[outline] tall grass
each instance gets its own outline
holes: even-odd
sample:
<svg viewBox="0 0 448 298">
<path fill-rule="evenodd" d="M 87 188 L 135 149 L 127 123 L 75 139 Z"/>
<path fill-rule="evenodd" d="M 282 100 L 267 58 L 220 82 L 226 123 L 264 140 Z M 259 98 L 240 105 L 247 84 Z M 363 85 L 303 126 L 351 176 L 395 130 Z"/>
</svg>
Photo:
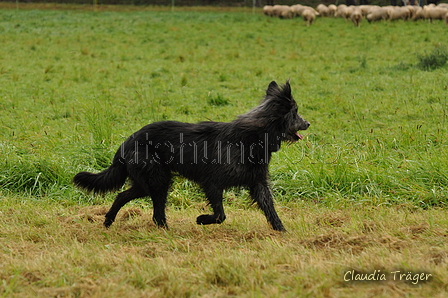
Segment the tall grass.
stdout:
<svg viewBox="0 0 448 298">
<path fill-rule="evenodd" d="M 278 194 L 285 200 L 337 197 L 341 200 L 367 200 L 389 203 L 408 201 L 418 206 L 446 205 L 447 170 L 442 166 L 447 161 L 447 114 L 446 75 L 443 67 L 430 72 L 399 65 L 422 65 L 415 53 L 442 49 L 433 45 L 443 41 L 447 33 L 441 24 L 405 23 L 364 24 L 359 31 L 336 19 L 321 19 L 312 27 L 306 28 L 300 20 L 281 20 L 265 18 L 260 14 L 175 12 L 92 13 L 84 12 L 5 11 L 1 12 L 2 50 L 1 59 L 2 109 L 2 172 L 0 181 L 3 187 L 13 192 L 20 191 L 39 195 L 54 187 L 69 188 L 72 175 L 82 169 L 100 170 L 107 166 L 119 144 L 131 133 L 149 122 L 166 119 L 194 122 L 205 120 L 229 121 L 257 104 L 270 80 L 284 81 L 289 77 L 302 115 L 312 123 L 305 141 L 288 147 L 275 157 L 271 168 L 273 183 L 289 190 Z"/>
<path fill-rule="evenodd" d="M 448 50 L 446 46 L 444 45 L 438 44 L 440 45 L 436 45 L 429 53 L 421 54 L 420 53 L 417 57 L 419 61 L 420 62 L 416 65 L 420 68 L 426 70 L 431 70 L 445 66 L 447 61 L 448 61 Z"/>
</svg>

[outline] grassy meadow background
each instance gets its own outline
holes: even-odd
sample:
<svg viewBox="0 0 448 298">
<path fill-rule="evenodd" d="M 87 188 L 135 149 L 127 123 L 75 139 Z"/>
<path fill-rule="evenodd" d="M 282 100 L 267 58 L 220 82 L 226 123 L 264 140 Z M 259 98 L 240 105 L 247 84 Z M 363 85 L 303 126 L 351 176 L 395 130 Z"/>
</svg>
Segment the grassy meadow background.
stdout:
<svg viewBox="0 0 448 298">
<path fill-rule="evenodd" d="M 424 296 L 443 297 L 448 287 L 448 140 L 448 65 L 429 71 L 419 67 L 421 57 L 448 47 L 448 29 L 443 22 L 398 22 L 362 23 L 360 29 L 341 19 L 324 18 L 307 28 L 301 19 L 285 20 L 264 17 L 260 11 L 193 10 L 149 8 L 94 12 L 78 10 L 1 9 L 0 16 L 0 295 L 4 297 L 420 297 Z M 99 171 L 107 167 L 117 148 L 126 137 L 148 123 L 166 119 L 193 122 L 206 120 L 230 121 L 258 104 L 271 80 L 283 83 L 289 78 L 301 115 L 312 124 L 301 142 L 284 146 L 274 157 L 269 170 L 277 208 L 288 232 L 282 234 L 272 231 L 260 211 L 251 204 L 247 191 L 235 188 L 225 193 L 228 220 L 220 226 L 196 226 L 195 217 L 208 209 L 198 186 L 178 177 L 169 196 L 168 219 L 170 231 L 158 229 L 152 224 L 151 200 L 139 200 L 127 205 L 109 231 L 102 227 L 103 216 L 115 196 L 94 197 L 74 189 L 70 180 L 79 170 Z M 388 281 L 346 282 L 343 278 L 346 271 L 387 273 Z M 393 281 L 390 272 L 399 270 L 404 273 L 432 273 L 428 282 Z"/>
</svg>

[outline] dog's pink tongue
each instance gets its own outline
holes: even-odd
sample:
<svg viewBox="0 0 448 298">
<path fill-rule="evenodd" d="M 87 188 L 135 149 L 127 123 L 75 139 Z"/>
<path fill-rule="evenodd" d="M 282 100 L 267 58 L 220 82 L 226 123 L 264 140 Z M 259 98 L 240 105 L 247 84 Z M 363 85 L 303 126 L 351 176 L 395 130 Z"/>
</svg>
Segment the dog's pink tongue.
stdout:
<svg viewBox="0 0 448 298">
<path fill-rule="evenodd" d="M 296 135 L 301 141 L 303 138 L 304 137 L 296 132 Z"/>
</svg>

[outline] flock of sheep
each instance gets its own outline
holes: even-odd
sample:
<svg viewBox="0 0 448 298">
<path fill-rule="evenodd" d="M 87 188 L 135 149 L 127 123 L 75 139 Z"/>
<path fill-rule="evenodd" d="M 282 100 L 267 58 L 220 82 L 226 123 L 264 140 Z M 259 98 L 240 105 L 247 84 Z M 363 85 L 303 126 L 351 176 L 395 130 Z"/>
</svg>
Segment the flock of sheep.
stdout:
<svg viewBox="0 0 448 298">
<path fill-rule="evenodd" d="M 273 6 L 267 5 L 263 7 L 263 13 L 268 16 L 288 19 L 301 16 L 308 26 L 315 22 L 316 16 L 327 17 L 340 17 L 353 22 L 355 26 L 359 26 L 361 21 L 365 18 L 369 22 L 384 20 L 413 20 L 426 19 L 431 21 L 435 19 L 445 20 L 448 26 L 448 3 L 443 3 L 438 5 L 431 4 L 422 7 L 409 5 L 403 6 L 386 6 L 382 7 L 373 5 L 348 6 L 344 4 L 336 5 L 332 4 L 327 6 L 323 4 L 319 4 L 315 9 L 311 7 L 298 4 L 290 6 L 284 5 L 275 5 Z"/>
</svg>

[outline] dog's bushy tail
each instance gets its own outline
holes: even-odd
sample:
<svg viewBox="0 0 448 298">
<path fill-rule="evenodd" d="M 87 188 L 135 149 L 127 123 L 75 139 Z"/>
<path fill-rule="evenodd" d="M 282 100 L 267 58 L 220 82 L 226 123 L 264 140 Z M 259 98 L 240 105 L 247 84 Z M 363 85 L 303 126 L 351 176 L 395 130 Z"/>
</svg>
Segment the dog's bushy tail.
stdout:
<svg viewBox="0 0 448 298">
<path fill-rule="evenodd" d="M 105 170 L 97 174 L 88 172 L 80 172 L 74 176 L 73 183 L 78 187 L 96 193 L 105 193 L 110 191 L 114 191 L 120 189 L 124 184 L 127 178 L 127 174 L 126 165 L 123 160 L 116 155 L 112 164 Z"/>
</svg>

